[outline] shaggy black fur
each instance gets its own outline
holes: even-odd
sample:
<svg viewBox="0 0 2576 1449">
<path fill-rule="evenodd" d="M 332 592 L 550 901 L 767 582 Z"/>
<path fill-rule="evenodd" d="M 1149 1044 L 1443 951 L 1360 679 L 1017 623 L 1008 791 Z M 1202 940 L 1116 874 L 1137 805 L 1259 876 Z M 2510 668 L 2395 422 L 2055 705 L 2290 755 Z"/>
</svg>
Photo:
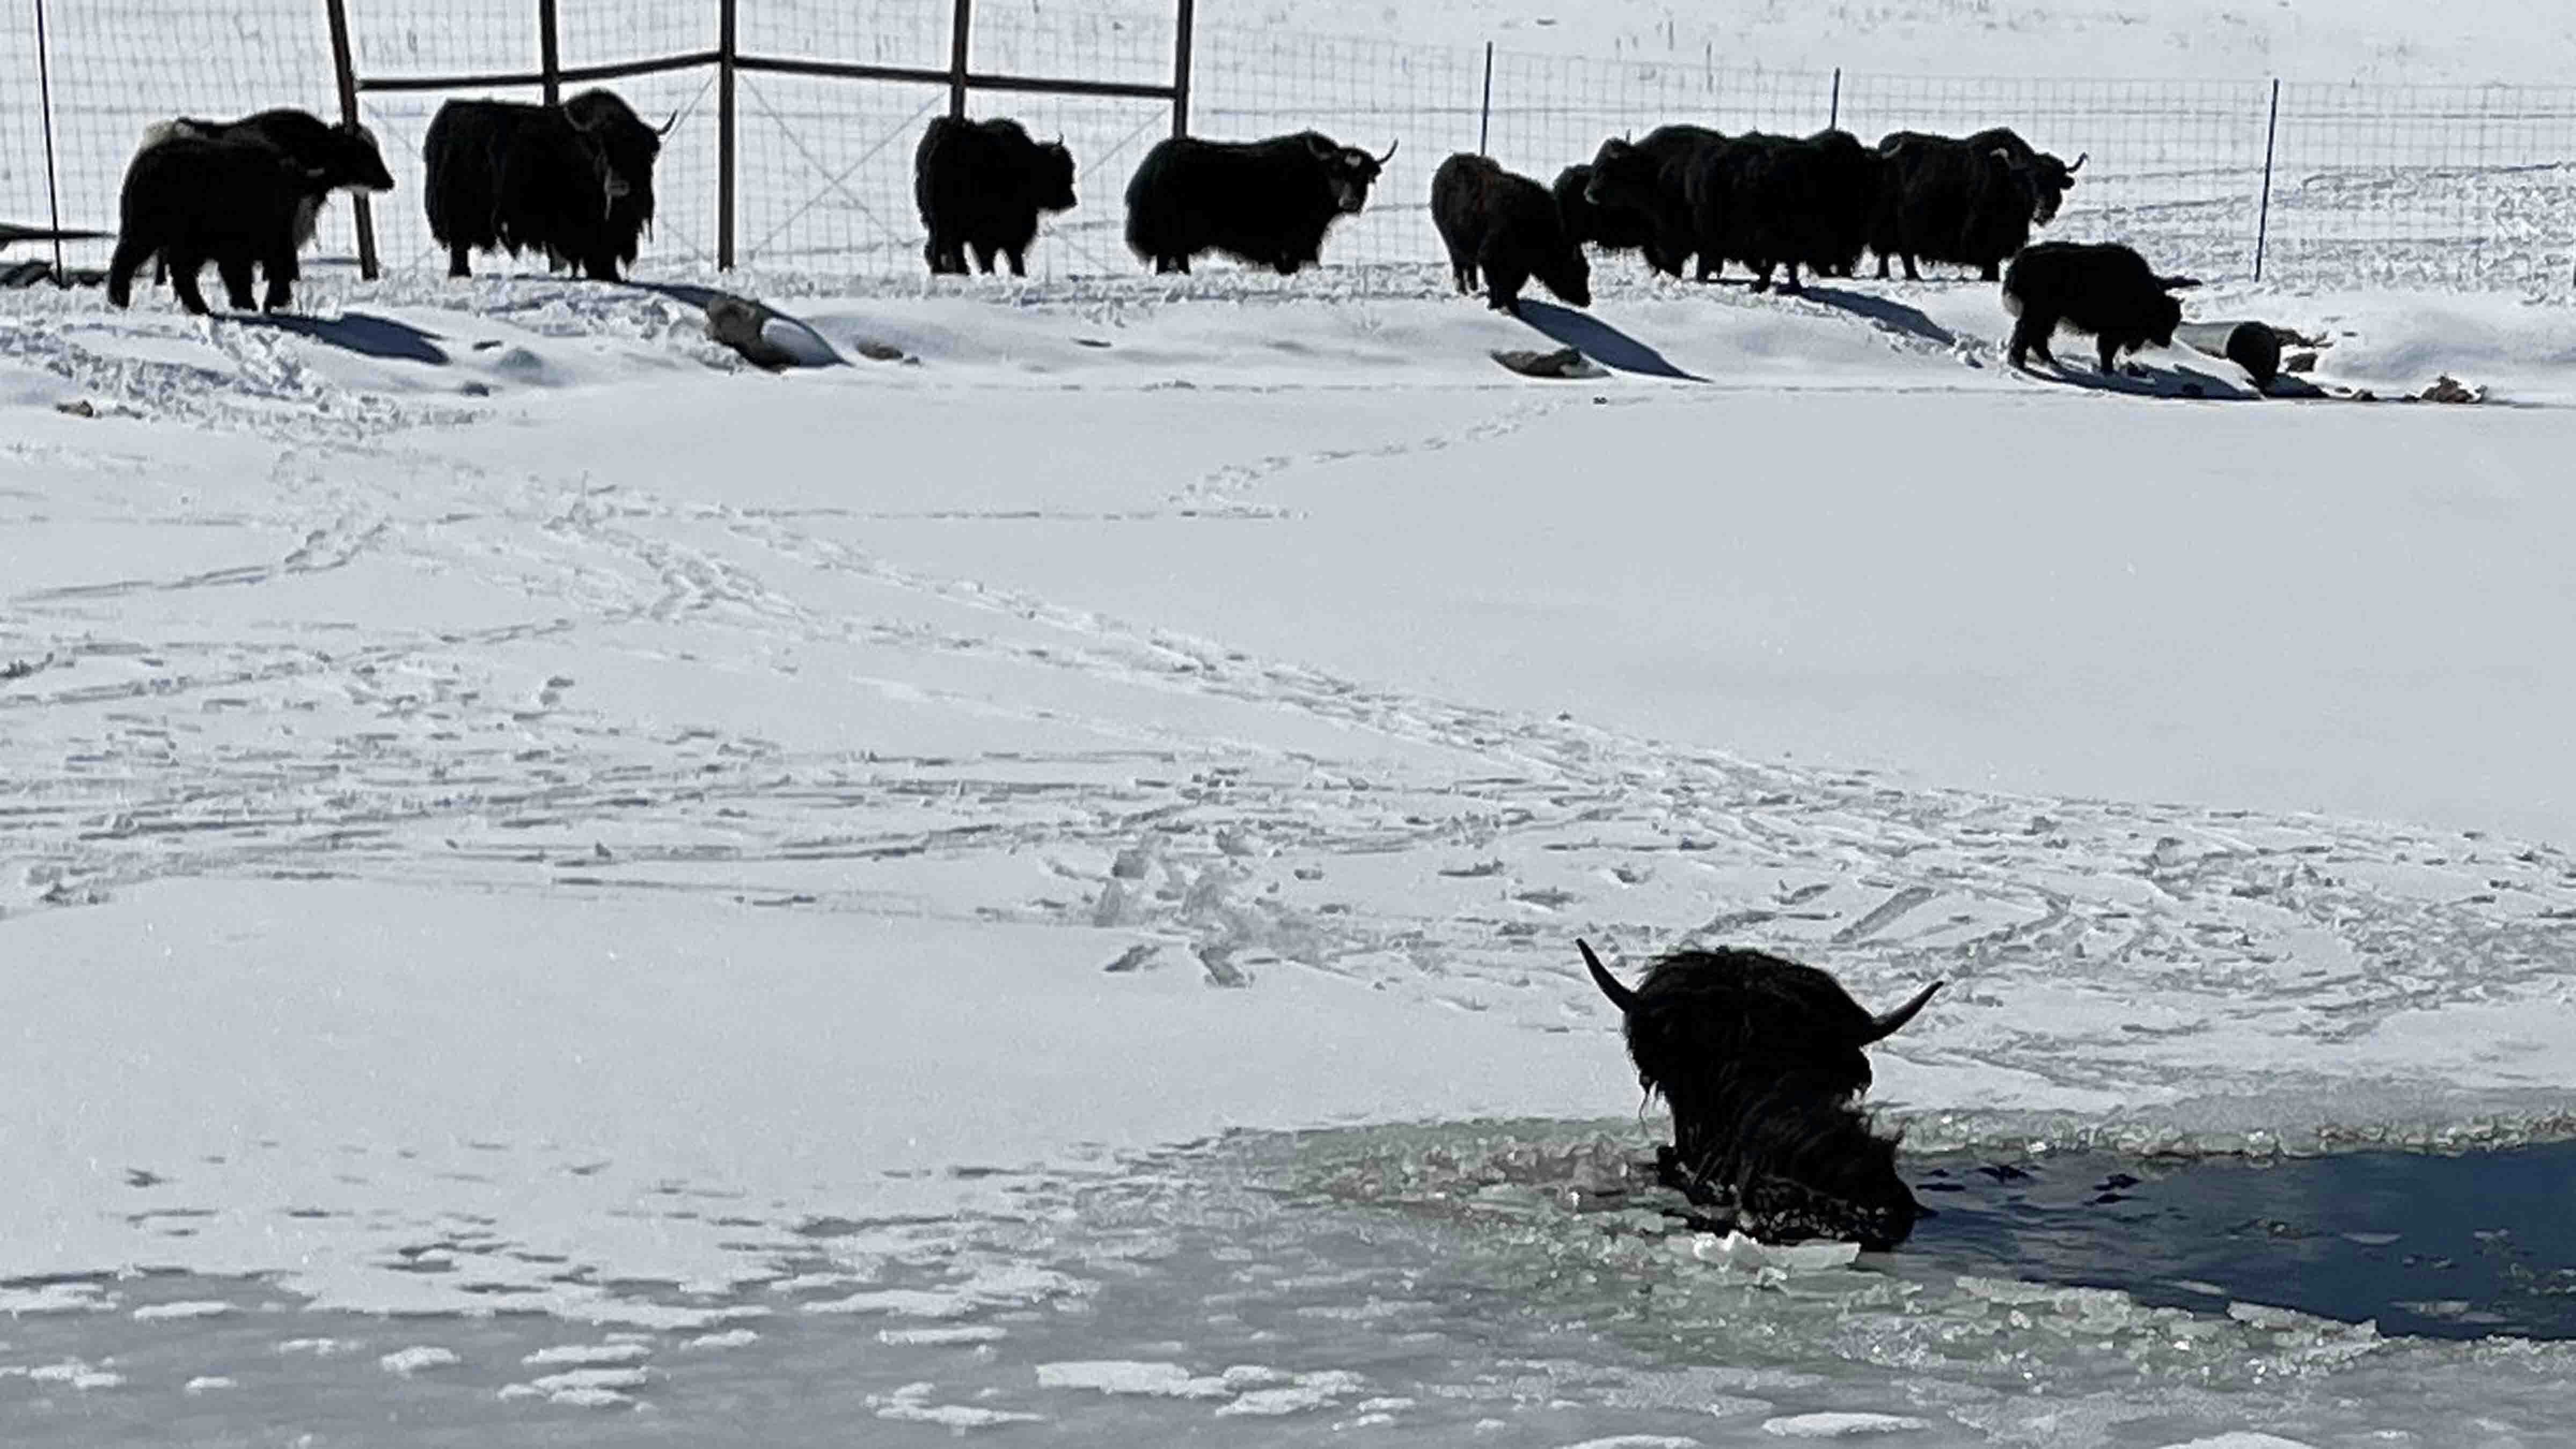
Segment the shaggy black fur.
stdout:
<svg viewBox="0 0 2576 1449">
<path fill-rule="evenodd" d="M 1447 158 L 1433 174 L 1431 212 L 1450 259 L 1459 292 L 1471 294 L 1481 279 L 1494 309 L 1517 315 L 1520 289 L 1533 276 L 1559 299 L 1576 306 L 1590 306 L 1589 265 L 1579 245 L 1567 236 L 1554 196 L 1535 180 L 1505 171 L 1500 165 L 1484 157 L 1460 153 Z"/>
<path fill-rule="evenodd" d="M 311 191 L 299 211 L 297 230 L 299 248 L 312 242 L 320 212 L 333 188 L 357 193 L 390 191 L 395 184 L 383 161 L 372 133 L 356 123 L 328 123 L 309 113 L 294 108 L 276 108 L 225 122 L 183 117 L 148 128 L 144 143 L 148 146 L 181 135 L 207 140 L 247 140 L 271 146 L 317 178 L 331 178 L 331 185 Z M 156 266 L 156 282 L 163 280 L 167 273 Z"/>
<path fill-rule="evenodd" d="M 965 273 L 970 249 L 981 272 L 994 272 L 996 254 L 1006 258 L 1013 276 L 1025 276 L 1024 255 L 1037 234 L 1040 214 L 1067 211 L 1076 206 L 1074 157 L 1062 143 L 1037 143 L 1015 120 L 999 119 L 976 122 L 942 116 L 931 121 L 915 154 L 916 201 L 928 237 L 924 253 L 932 274 Z"/>
<path fill-rule="evenodd" d="M 1821 275 L 1848 274 L 1865 246 L 1869 219 L 1876 208 L 1885 159 L 1845 132 L 1833 129 L 1802 140 L 1751 132 L 1698 151 L 1689 178 L 1688 192 L 1703 278 L 1716 272 L 1722 259 L 1740 262 L 1755 273 L 1754 291 L 1769 289 L 1776 265 L 1788 268 L 1782 290 L 1799 291 L 1801 265 Z"/>
<path fill-rule="evenodd" d="M 1643 219 L 1651 238 L 1643 244 L 1647 261 L 1656 269 L 1678 278 L 1699 246 L 1690 197 L 1690 181 L 1701 154 L 1723 145 L 1727 137 L 1706 128 L 1677 124 L 1660 127 L 1634 143 L 1617 137 L 1605 141 L 1596 153 L 1584 198 L 1594 207 Z M 1702 281 L 1712 278 L 1718 269 L 1718 259 L 1702 257 L 1699 274 Z"/>
<path fill-rule="evenodd" d="M 1577 942 L 1594 982 L 1623 1012 L 1630 1055 L 1647 1093 L 1664 1097 L 1673 1112 L 1675 1143 L 1665 1162 L 1667 1178 L 1698 1202 L 1731 1202 L 1741 1230 L 1769 1242 L 1834 1237 L 1884 1251 L 1905 1240 L 1921 1210 L 1895 1168 L 1895 1141 L 1876 1135 L 1854 1102 L 1872 1080 L 1864 1047 L 1905 1025 L 1941 986 L 1938 981 L 1892 1012 L 1874 1017 L 1821 970 L 1754 950 L 1683 951 L 1657 960 L 1634 991 L 1617 982 L 1585 943 Z"/>
<path fill-rule="evenodd" d="M 106 280 L 107 299 L 119 309 L 130 305 L 133 276 L 156 255 L 165 259 L 174 290 L 189 313 L 204 314 L 210 310 L 198 284 L 198 274 L 209 260 L 216 264 L 233 308 L 253 311 L 254 266 L 266 273 L 265 308 L 275 310 L 291 305 L 291 283 L 297 279 L 298 218 L 305 203 L 317 190 L 309 173 L 275 148 L 250 140 L 209 140 L 181 134 L 146 145 L 131 161 L 122 188 L 118 241 Z"/>
<path fill-rule="evenodd" d="M 2029 246 L 2013 259 L 2002 286 L 2007 310 L 2018 319 L 2009 349 L 2010 365 L 2022 368 L 2028 353 L 2054 365 L 2049 341 L 2060 322 L 2097 337 L 2101 371 L 2114 372 L 2120 354 L 2151 344 L 2171 346 L 2182 307 L 2170 292 L 2200 285 L 2189 277 L 2159 277 L 2134 249 L 2115 243 L 2087 244 L 2059 242 Z"/>
<path fill-rule="evenodd" d="M 1378 157 L 1311 131 L 1246 143 L 1226 143 L 1176 136 L 1157 143 L 1140 164 L 1125 194 L 1130 249 L 1161 273 L 1187 273 L 1195 256 L 1215 250 L 1288 276 L 1318 261 L 1324 236 L 1335 219 L 1361 210 L 1376 179 L 1396 148 Z"/>
<path fill-rule="evenodd" d="M 1588 243 L 1604 251 L 1632 251 L 1646 248 L 1655 238 L 1653 220 L 1645 214 L 1612 206 L 1596 206 L 1586 198 L 1594 172 L 1591 163 L 1580 163 L 1561 170 L 1551 189 L 1569 239 L 1578 245 Z"/>
<path fill-rule="evenodd" d="M 1887 278 L 1890 258 L 1902 258 L 1907 279 L 1917 279 L 1919 260 L 1976 266 L 1985 280 L 1996 280 L 2002 263 L 2028 244 L 2033 229 L 2051 222 L 2086 158 L 2070 163 L 2034 149 L 2010 128 L 1994 128 L 1962 139 L 1908 131 L 1890 134 L 1878 144 L 1888 171 L 1868 229 L 1870 247 L 1879 255 L 1878 277 Z"/>
<path fill-rule="evenodd" d="M 613 93 L 595 88 L 556 106 L 484 100 L 452 100 L 439 107 L 424 139 L 426 174 L 424 204 L 433 237 L 449 249 L 451 277 L 470 276 L 469 256 L 475 250 L 535 251 L 553 266 L 569 266 L 594 279 L 613 280 L 638 256 L 639 240 L 655 214 L 652 175 L 663 131 L 645 124 Z"/>
</svg>

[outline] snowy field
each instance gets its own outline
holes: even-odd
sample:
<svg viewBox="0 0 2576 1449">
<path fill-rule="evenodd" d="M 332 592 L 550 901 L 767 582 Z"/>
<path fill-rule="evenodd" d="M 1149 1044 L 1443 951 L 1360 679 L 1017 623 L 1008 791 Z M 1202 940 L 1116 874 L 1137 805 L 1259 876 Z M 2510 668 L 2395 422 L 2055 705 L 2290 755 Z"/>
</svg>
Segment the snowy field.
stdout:
<svg viewBox="0 0 2576 1449">
<path fill-rule="evenodd" d="M 1799 1442 L 2259 1449 L 2564 1443 L 2576 1353 L 2545 1327 L 2576 1275 L 2507 1187 L 2363 1192 L 2267 1163 L 2576 1142 L 2576 685 L 2563 662 L 2576 629 L 2576 306 L 2494 293 L 2216 287 L 2189 307 L 2317 338 L 2313 396 L 2262 398 L 2223 360 L 2152 350 L 2134 379 L 2012 374 L 1990 285 L 1839 283 L 1792 300 L 1604 272 L 1597 307 L 1502 319 L 1411 263 L 1281 281 L 1215 268 L 1175 286 L 1083 268 L 1030 285 L 881 283 L 776 266 L 723 280 L 805 319 L 845 364 L 771 377 L 705 340 L 685 265 L 640 288 L 316 267 L 299 318 L 190 320 L 159 290 L 115 314 L 92 292 L 0 293 L 0 1315 L 0 1442 L 38 1444 L 1447 1443 L 1631 1449 Z M 1574 938 L 1631 967 L 1680 944 L 1765 944 L 1828 967 L 1873 1005 L 1947 979 L 1931 1010 L 1878 1051 L 1874 1098 L 1939 1216 L 1893 1256 L 1747 1250 L 1673 1229 L 1635 1165 L 1658 1136 Z M 2522 79 L 2572 24 L 2554 11 L 1932 0 L 1708 17 L 1634 3 L 1601 20 L 1513 0 L 1398 7 L 1331 2 L 1226 18 L 1442 42 L 1461 30 L 1595 56 L 1741 39 L 1790 65 L 1889 63 L 1984 73 L 2087 62 L 2176 78 Z M 2396 1275 L 2385 1325 L 2293 1275 L 2317 1239 Z M 1489 353 L 1569 343 L 1601 364 L 1578 380 L 1523 379 Z M 2210 1221 L 2254 1268 L 2194 1267 L 2176 1225 Z M 2110 1207 L 2136 1180 L 2203 1205 L 2149 1221 Z M 2446 374 L 2487 391 L 2477 407 L 2403 401 Z M 2477 1239 L 2456 1255 L 2421 1226 L 2433 1198 Z"/>
</svg>

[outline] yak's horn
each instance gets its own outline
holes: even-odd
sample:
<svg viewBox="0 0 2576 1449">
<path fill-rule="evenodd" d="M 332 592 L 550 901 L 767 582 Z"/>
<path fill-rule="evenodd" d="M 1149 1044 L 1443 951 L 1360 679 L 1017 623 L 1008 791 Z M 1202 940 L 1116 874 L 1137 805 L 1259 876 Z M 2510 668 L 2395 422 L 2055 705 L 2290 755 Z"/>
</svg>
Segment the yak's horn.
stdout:
<svg viewBox="0 0 2576 1449">
<path fill-rule="evenodd" d="M 2081 170 L 2089 156 L 2089 152 L 2080 152 L 2077 161 L 2067 167 L 2067 173 L 2071 175 Z"/>
<path fill-rule="evenodd" d="M 674 130 L 680 117 L 680 111 L 676 109 L 671 114 L 670 119 L 662 126 L 656 129 L 656 134 L 666 136 Z"/>
<path fill-rule="evenodd" d="M 1392 141 L 1387 152 L 1375 159 L 1382 166 L 1392 158 L 1400 144 L 1400 137 L 1396 141 Z"/>
<path fill-rule="evenodd" d="M 1856 1045 L 1867 1045 L 1882 1039 L 1901 1029 L 1916 1016 L 1945 983 L 1937 981 L 1925 988 L 1904 1005 L 1874 1019 L 1866 1032 Z"/>
<path fill-rule="evenodd" d="M 1624 1015 L 1635 1010 L 1636 1000 L 1634 992 L 1620 983 L 1601 962 L 1587 943 L 1578 939 L 1578 948 L 1596 985 Z"/>
</svg>

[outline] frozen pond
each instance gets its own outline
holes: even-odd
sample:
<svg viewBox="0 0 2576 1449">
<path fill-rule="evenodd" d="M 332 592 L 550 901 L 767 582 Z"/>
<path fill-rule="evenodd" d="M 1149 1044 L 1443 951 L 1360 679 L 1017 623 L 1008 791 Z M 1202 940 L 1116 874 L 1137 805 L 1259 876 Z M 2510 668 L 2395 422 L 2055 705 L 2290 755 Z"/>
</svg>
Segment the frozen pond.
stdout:
<svg viewBox="0 0 2576 1449">
<path fill-rule="evenodd" d="M 1916 1444 L 2170 1445 L 2249 1428 L 2304 1442 L 2454 1443 L 2466 1423 L 2483 1443 L 2538 1443 L 2561 1411 L 2576 1353 L 2549 1340 L 2576 1332 L 2576 1238 L 2563 1220 L 2576 1150 L 2560 1145 L 2454 1158 L 2377 1152 L 2270 1164 L 2145 1162 L 2092 1154 L 1914 1159 L 1915 1176 L 1938 1211 L 1904 1253 L 1840 1266 L 1829 1252 L 1737 1255 L 1676 1219 L 1677 1199 L 1644 1185 L 1634 1129 L 1533 1124 L 1240 1138 L 1152 1161 L 1127 1174 L 1033 1189 L 1020 1216 L 973 1226 L 817 1221 L 776 1249 L 777 1278 L 719 1295 L 630 1287 L 669 1305 L 666 1322 L 599 1328 L 530 1313 L 382 1317 L 310 1310 L 267 1282 L 150 1274 L 0 1288 L 0 1438 L 12 1443 L 369 1445 L 947 1443 L 959 1434 L 1080 1444 L 1175 1442 L 1222 1431 L 1227 1443 L 1303 1443 L 1355 1437 L 1507 1445 L 1757 1443 L 1869 1432 Z"/>
</svg>

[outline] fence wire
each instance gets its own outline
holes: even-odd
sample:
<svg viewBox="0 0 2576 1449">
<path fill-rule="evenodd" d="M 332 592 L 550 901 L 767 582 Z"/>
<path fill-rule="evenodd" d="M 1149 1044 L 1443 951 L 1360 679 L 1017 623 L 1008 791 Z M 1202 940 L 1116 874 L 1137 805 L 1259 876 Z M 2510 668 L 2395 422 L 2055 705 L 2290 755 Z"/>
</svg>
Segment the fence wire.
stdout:
<svg viewBox="0 0 2576 1449">
<path fill-rule="evenodd" d="M 2220 280 L 2250 276 L 2261 232 L 2267 280 L 2308 287 L 2418 286 L 2563 291 L 2576 284 L 2576 87 L 2282 84 L 2275 131 L 2272 83 L 1964 78 L 1773 70 L 1722 57 L 1598 60 L 1492 52 L 1480 44 L 1434 47 L 1216 25 L 1196 34 L 1191 132 L 1240 139 L 1314 127 L 1373 152 L 1401 142 L 1366 213 L 1338 224 L 1325 249 L 1328 265 L 1428 263 L 1441 256 L 1427 210 L 1428 176 L 1447 153 L 1478 148 L 1543 181 L 1616 136 L 1675 121 L 1803 135 L 1835 123 L 1871 142 L 1896 129 L 1960 134 L 2007 124 L 2043 150 L 2090 157 L 2051 236 L 2130 241 L 2163 268 Z M 112 230 L 122 171 L 146 125 L 177 115 L 228 117 L 279 104 L 338 114 L 324 10 L 313 0 L 55 0 L 50 45 L 63 223 Z M 742 72 L 737 85 L 737 261 L 862 279 L 914 275 L 922 264 L 910 169 L 921 128 L 948 108 L 945 85 Z M 1170 107 L 1161 101 L 977 90 L 969 114 L 1014 116 L 1042 139 L 1063 138 L 1080 160 L 1079 209 L 1050 220 L 1029 262 L 1039 277 L 1136 274 L 1123 242 L 1123 192 L 1143 154 L 1170 129 Z M 357 71 L 368 78 L 534 73 L 540 64 L 535 0 L 348 0 Z M 1177 42 L 1170 15 L 1102 15 L 1030 3 L 977 7 L 968 60 L 976 73 L 1166 86 Z M 952 0 L 739 0 L 738 49 L 745 55 L 944 70 L 950 60 Z M 715 261 L 719 206 L 715 69 L 704 66 L 608 83 L 656 124 L 677 115 L 655 179 L 659 212 L 647 266 L 699 270 Z M 718 44 L 717 0 L 558 0 L 559 61 L 567 69 L 706 52 Z M 399 186 L 377 209 L 379 245 L 388 267 L 443 266 L 420 209 L 420 144 L 431 114 L 452 94 L 537 99 L 537 88 L 469 85 L 442 92 L 368 92 L 361 101 Z M 47 198 L 31 16 L 0 28 L 0 221 L 43 222 Z M 355 253 L 345 209 L 335 208 L 322 245 L 327 257 Z M 72 248 L 75 266 L 103 262 L 105 243 Z M 2268 217 L 2261 205 L 2268 144 L 2273 166 Z"/>
</svg>

